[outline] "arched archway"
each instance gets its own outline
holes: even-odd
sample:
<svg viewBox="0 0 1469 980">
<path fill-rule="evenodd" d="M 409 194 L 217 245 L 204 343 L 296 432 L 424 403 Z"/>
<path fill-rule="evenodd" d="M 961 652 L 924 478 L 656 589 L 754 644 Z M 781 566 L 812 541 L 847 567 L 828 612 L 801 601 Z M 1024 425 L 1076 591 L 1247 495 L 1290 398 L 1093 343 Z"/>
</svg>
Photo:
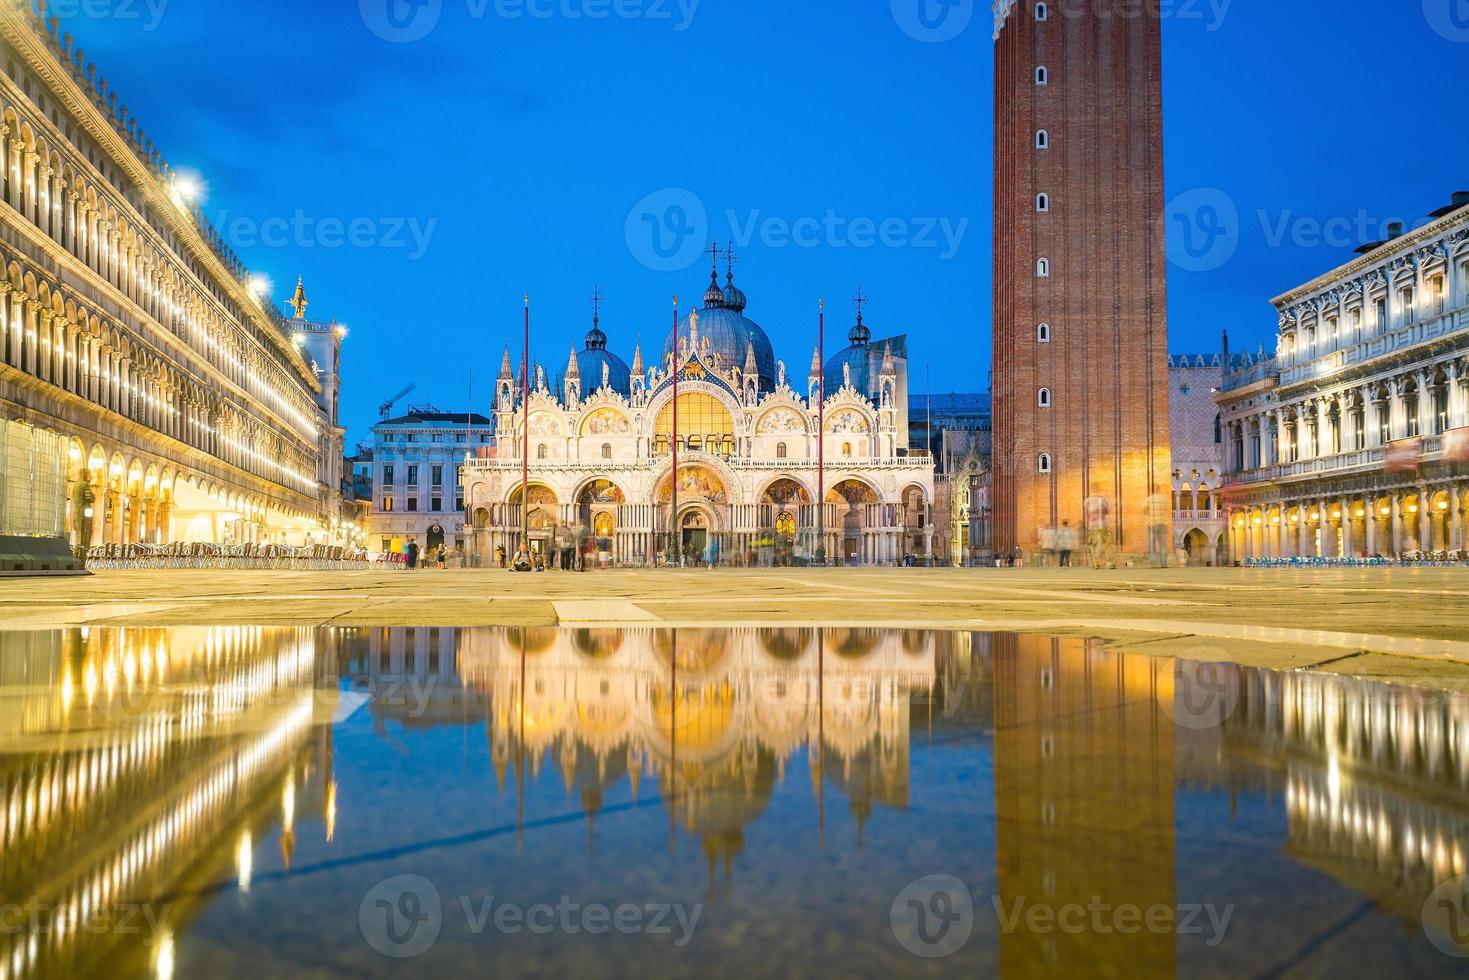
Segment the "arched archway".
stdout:
<svg viewBox="0 0 1469 980">
<path fill-rule="evenodd" d="M 877 490 L 864 481 L 856 478 L 847 478 L 838 482 L 828 491 L 824 502 L 832 519 L 828 526 L 828 535 L 836 535 L 836 560 L 848 563 L 858 563 L 871 557 L 864 555 L 864 533 L 875 523 L 873 510 L 882 501 Z"/>
<path fill-rule="evenodd" d="M 1183 541 L 1184 550 L 1187 556 L 1187 564 L 1191 567 L 1200 567 L 1214 564 L 1216 556 L 1208 536 L 1205 532 L 1198 528 L 1193 528 L 1185 535 Z"/>
<path fill-rule="evenodd" d="M 761 553 L 759 559 L 761 564 L 789 565 L 792 561 L 800 539 L 812 533 L 814 520 L 813 496 L 803 483 L 789 476 L 781 476 L 772 480 L 760 494 L 759 521 L 760 528 L 758 540 Z"/>
<path fill-rule="evenodd" d="M 529 527 L 529 540 L 527 544 L 532 554 L 547 560 L 555 547 L 559 525 L 558 514 L 560 503 L 556 493 L 549 487 L 543 484 L 532 483 L 529 487 L 527 507 L 529 513 L 516 521 L 518 526 L 522 521 Z M 521 507 L 525 488 L 517 485 L 509 495 L 509 504 L 516 509 Z"/>
</svg>

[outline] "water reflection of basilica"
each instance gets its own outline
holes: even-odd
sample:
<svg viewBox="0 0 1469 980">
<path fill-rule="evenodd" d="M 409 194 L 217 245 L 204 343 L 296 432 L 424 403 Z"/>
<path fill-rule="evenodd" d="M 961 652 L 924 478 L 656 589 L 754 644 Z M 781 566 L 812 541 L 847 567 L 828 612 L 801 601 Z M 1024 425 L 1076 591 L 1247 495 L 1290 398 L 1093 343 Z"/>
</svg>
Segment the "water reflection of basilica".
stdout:
<svg viewBox="0 0 1469 980">
<path fill-rule="evenodd" d="M 968 643 L 968 635 L 870 630 L 747 629 L 743 630 L 530 630 L 470 632 L 460 650 L 459 666 L 468 684 L 491 695 L 488 734 L 493 762 L 502 788 L 509 772 L 528 768 L 532 779 L 551 764 L 594 817 L 610 787 L 626 780 L 635 799 L 649 777 L 656 782 L 658 797 L 713 861 L 728 863 L 743 848 L 743 828 L 762 814 L 793 755 L 804 752 L 818 793 L 820 772 L 845 794 L 859 825 L 875 806 L 907 806 L 911 717 L 914 701 L 927 701 L 933 693 L 939 653 Z"/>
</svg>

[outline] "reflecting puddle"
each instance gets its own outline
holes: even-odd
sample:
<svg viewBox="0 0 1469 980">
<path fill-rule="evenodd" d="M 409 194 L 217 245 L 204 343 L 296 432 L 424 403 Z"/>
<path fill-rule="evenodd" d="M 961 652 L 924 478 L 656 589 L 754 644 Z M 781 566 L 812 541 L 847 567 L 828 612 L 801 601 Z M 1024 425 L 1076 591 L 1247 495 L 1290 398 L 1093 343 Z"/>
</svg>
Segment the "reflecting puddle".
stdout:
<svg viewBox="0 0 1469 980">
<path fill-rule="evenodd" d="M 1121 976 L 1462 975 L 1469 944 L 1464 848 L 1469 847 L 1469 699 L 1322 674 L 1272 672 L 1119 654 L 1094 643 L 1025 636 L 870 630 L 533 630 L 180 628 L 0 633 L 0 979 L 75 976 L 449 975 L 724 976 L 1056 975 Z"/>
</svg>

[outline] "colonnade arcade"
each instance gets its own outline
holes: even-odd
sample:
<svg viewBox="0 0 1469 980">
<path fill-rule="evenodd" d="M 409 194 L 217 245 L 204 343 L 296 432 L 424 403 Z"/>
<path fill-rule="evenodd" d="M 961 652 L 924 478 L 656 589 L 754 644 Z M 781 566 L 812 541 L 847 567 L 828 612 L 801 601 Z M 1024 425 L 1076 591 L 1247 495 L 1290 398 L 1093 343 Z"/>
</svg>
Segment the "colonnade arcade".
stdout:
<svg viewBox="0 0 1469 980">
<path fill-rule="evenodd" d="M 1469 549 L 1466 539 L 1466 511 L 1469 507 L 1469 479 L 1401 486 L 1388 489 L 1331 493 L 1230 508 L 1228 524 L 1231 553 L 1238 559 L 1295 558 L 1395 557 L 1413 553 L 1463 552 Z"/>
<path fill-rule="evenodd" d="M 286 511 L 264 497 L 241 492 L 202 474 L 181 471 L 164 459 L 109 449 L 98 443 L 88 448 L 79 438 L 68 438 L 66 538 L 73 547 L 92 548 L 107 545 L 193 543 L 250 544 L 307 544 L 316 524 L 312 517 L 299 510 Z M 86 496 L 77 489 L 83 481 L 91 487 L 91 508 L 84 507 Z"/>
<path fill-rule="evenodd" d="M 570 544 L 590 552 L 596 560 L 623 565 L 647 565 L 667 560 L 672 547 L 684 561 L 698 562 L 716 554 L 721 562 L 745 564 L 786 564 L 812 559 L 820 543 L 823 515 L 825 553 L 829 561 L 852 564 L 897 564 L 907 557 L 929 560 L 933 557 L 931 502 L 925 487 L 911 483 L 892 499 L 865 477 L 835 470 L 827 481 L 824 508 L 817 508 L 813 473 L 767 472 L 758 492 L 747 499 L 737 490 L 740 480 L 725 461 L 700 454 L 680 455 L 677 512 L 674 516 L 671 464 L 662 465 L 655 493 L 634 498 L 620 484 L 637 485 L 636 476 L 613 471 L 585 479 L 570 492 L 558 492 L 550 481 L 531 476 L 529 514 L 522 512 L 523 488 L 516 479 L 503 502 L 485 502 L 483 484 L 470 486 L 469 550 L 477 561 L 489 565 L 500 554 L 512 556 L 521 549 L 524 523 L 528 523 L 532 553 L 550 555 Z"/>
</svg>

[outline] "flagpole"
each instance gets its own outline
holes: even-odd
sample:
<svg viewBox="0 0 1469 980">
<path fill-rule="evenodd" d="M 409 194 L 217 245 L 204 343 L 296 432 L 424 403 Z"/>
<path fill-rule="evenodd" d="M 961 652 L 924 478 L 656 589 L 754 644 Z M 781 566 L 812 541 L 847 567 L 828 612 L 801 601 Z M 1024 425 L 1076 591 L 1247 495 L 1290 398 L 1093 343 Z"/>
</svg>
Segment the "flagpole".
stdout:
<svg viewBox="0 0 1469 980">
<path fill-rule="evenodd" d="M 523 417 L 522 474 L 522 534 L 521 551 L 529 562 L 530 557 L 529 536 L 529 512 L 530 506 L 528 472 L 529 450 L 529 399 L 530 395 L 529 354 L 530 332 L 529 298 L 527 293 L 524 297 L 524 327 L 522 373 Z"/>
<path fill-rule="evenodd" d="M 682 559 L 681 544 L 677 527 L 678 497 L 678 380 L 680 370 L 678 298 L 675 294 L 673 298 L 673 322 L 672 331 L 673 341 L 672 424 L 671 444 L 672 454 L 671 485 L 670 542 L 671 561 L 681 565 Z"/>
<path fill-rule="evenodd" d="M 818 539 L 814 557 L 815 565 L 826 565 L 826 544 L 824 486 L 824 443 L 825 439 L 824 420 L 825 391 L 824 386 L 825 363 L 824 350 L 824 298 L 819 301 L 818 358 L 818 496 L 817 503 L 818 525 Z"/>
</svg>

